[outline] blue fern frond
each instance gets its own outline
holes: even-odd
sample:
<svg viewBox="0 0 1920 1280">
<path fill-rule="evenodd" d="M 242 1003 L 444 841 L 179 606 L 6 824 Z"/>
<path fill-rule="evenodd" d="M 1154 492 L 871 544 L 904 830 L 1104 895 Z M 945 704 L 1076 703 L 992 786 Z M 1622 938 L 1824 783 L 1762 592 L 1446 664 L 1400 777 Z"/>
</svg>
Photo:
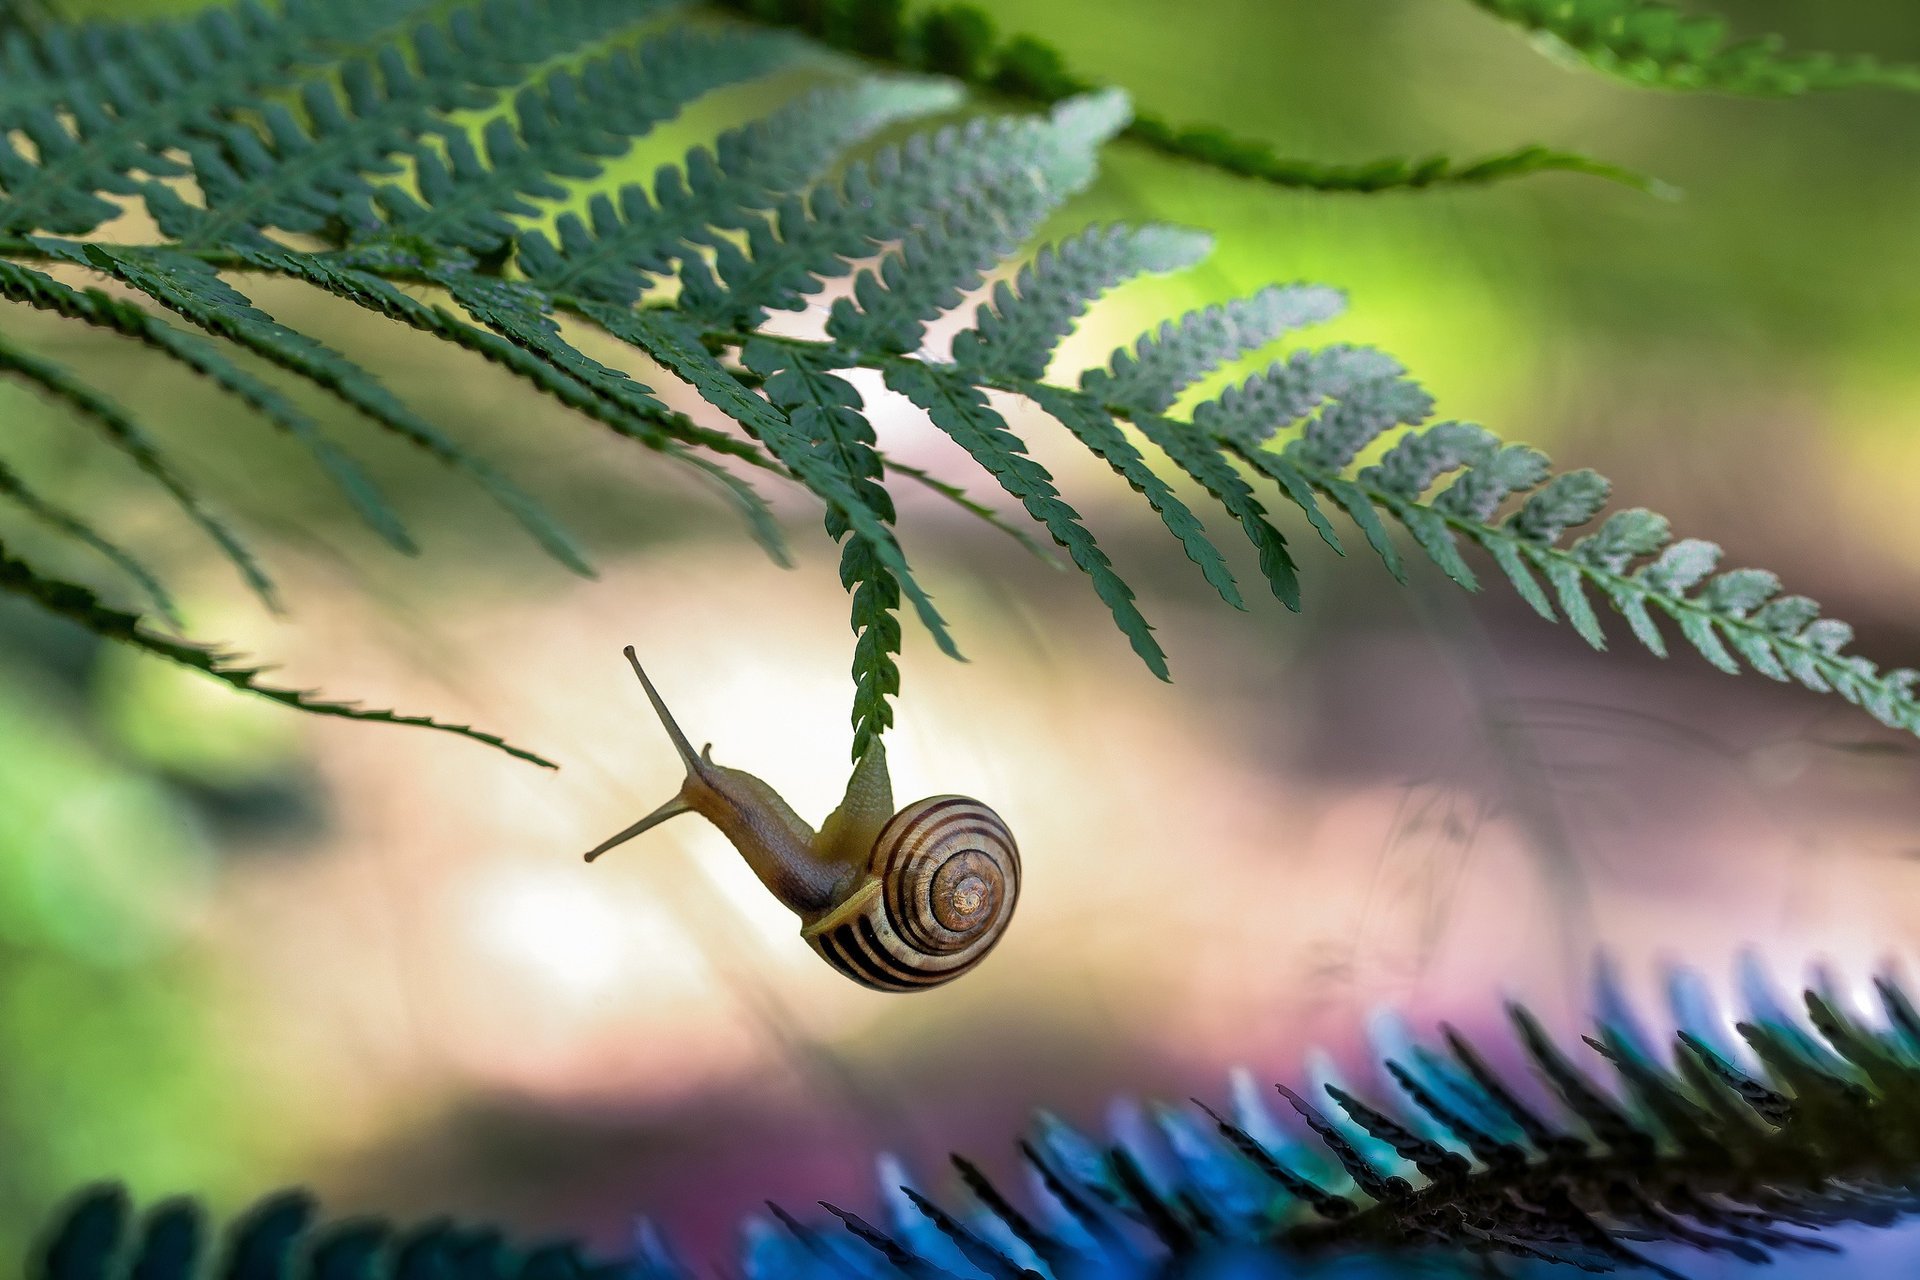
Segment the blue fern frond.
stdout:
<svg viewBox="0 0 1920 1280">
<path fill-rule="evenodd" d="M 1888 1227 L 1919 1208 L 1920 1156 L 1911 1122 L 1920 1104 L 1920 1023 L 1897 983 L 1877 979 L 1878 1014 L 1865 1018 L 1825 979 L 1790 1013 L 1751 959 L 1740 978 L 1746 1009 L 1737 1050 L 1703 1024 L 1697 977 L 1673 976 L 1673 1040 L 1662 1047 L 1604 969 L 1596 986 L 1597 1026 L 1583 1042 L 1563 1041 L 1523 1007 L 1509 1008 L 1512 1044 L 1491 1054 L 1450 1028 L 1429 1042 L 1400 1028 L 1386 1038 L 1376 1075 L 1348 1081 L 1321 1067 L 1313 1087 L 1259 1086 L 1248 1072 L 1235 1073 L 1231 1105 L 1199 1099 L 1179 1106 L 1115 1102 L 1103 1131 L 1085 1131 L 1043 1112 L 1020 1143 L 1020 1177 L 995 1179 L 960 1154 L 938 1176 L 882 1156 L 871 1204 L 796 1214 L 776 1204 L 743 1222 L 734 1272 L 754 1280 L 1082 1280 L 1114 1276 L 1383 1277 L 1476 1275 L 1501 1262 L 1675 1277 L 1703 1254 L 1759 1265 L 1786 1253 L 1836 1250 L 1825 1233 L 1846 1223 Z M 684 1279 L 694 1275 L 659 1223 L 641 1220 L 628 1258 L 600 1260 L 569 1244 L 511 1246 L 497 1232 L 443 1223 L 409 1229 L 369 1219 L 322 1226 L 308 1197 L 282 1192 L 235 1221 L 219 1249 L 233 1263 L 298 1280 L 345 1275 L 384 1280 L 430 1274 L 449 1280 Z M 194 1280 L 217 1250 L 202 1213 L 186 1201 L 165 1201 L 137 1219 L 123 1190 L 88 1189 L 53 1220 L 31 1280 Z M 1546 1102 L 1525 1101 L 1514 1080 L 1532 1073 Z"/>
</svg>

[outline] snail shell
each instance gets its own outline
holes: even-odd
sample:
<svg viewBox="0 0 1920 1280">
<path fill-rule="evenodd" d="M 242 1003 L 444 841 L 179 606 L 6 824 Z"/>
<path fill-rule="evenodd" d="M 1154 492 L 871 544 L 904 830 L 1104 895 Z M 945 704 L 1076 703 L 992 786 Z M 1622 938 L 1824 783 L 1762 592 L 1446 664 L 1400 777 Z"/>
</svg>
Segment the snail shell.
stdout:
<svg viewBox="0 0 1920 1280">
<path fill-rule="evenodd" d="M 993 948 L 1011 920 L 1020 888 L 1020 859 L 1013 835 L 996 812 L 968 796 L 934 796 L 908 804 L 893 815 L 874 842 L 867 871 L 851 895 L 802 929 L 804 938 L 825 961 L 853 981 L 877 990 L 903 992 L 940 985 L 970 970 Z"/>
</svg>

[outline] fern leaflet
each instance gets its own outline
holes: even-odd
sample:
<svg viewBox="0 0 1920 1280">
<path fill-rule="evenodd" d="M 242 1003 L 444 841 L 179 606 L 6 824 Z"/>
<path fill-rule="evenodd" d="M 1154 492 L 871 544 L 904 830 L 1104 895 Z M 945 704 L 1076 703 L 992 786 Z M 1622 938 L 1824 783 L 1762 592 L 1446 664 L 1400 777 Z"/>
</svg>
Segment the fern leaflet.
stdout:
<svg viewBox="0 0 1920 1280">
<path fill-rule="evenodd" d="M 264 684 L 258 680 L 265 671 L 210 649 L 166 637 L 150 629 L 139 616 L 106 606 L 90 589 L 39 572 L 0 543 L 0 589 L 20 595 L 102 637 L 169 660 L 242 690 L 307 713 L 366 721 L 424 727 L 469 738 L 545 768 L 558 768 L 554 762 L 473 727 L 443 723 L 431 718 L 325 700 L 311 693 Z"/>
<path fill-rule="evenodd" d="M 1885 64 L 1869 56 L 1789 52 L 1779 35 L 1734 39 L 1726 20 L 1716 15 L 1692 15 L 1660 0 L 1470 0 L 1484 10 L 1524 30 L 1549 52 L 1642 86 L 1674 90 L 1696 90 L 1759 96 L 1791 96 L 1814 91 L 1862 88 L 1920 91 L 1920 67 Z"/>
<path fill-rule="evenodd" d="M 1095 91 L 1100 87 L 1069 70 L 1060 51 L 1030 36 L 1001 37 L 984 13 L 968 4 L 928 5 L 910 17 L 906 0 L 721 0 L 725 5 L 757 20 L 791 26 L 827 43 L 889 66 L 943 75 L 980 88 L 1049 105 Z M 1137 115 L 1127 127 L 1128 138 L 1163 154 L 1282 187 L 1355 193 L 1481 185 L 1548 171 L 1583 173 L 1649 191 L 1664 192 L 1664 185 L 1623 168 L 1579 154 L 1535 145 L 1464 162 L 1438 156 L 1420 160 L 1393 158 L 1351 165 L 1328 164 L 1280 156 L 1269 145 L 1208 126 L 1182 128 L 1156 116 Z"/>
</svg>

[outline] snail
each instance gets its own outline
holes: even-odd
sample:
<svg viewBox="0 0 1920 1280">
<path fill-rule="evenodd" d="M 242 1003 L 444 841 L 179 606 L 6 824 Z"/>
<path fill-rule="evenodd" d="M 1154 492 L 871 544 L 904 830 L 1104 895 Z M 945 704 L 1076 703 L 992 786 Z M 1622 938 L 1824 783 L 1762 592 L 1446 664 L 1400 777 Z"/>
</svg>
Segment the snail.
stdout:
<svg viewBox="0 0 1920 1280">
<path fill-rule="evenodd" d="M 945 983 L 975 967 L 996 944 L 1011 919 L 1019 891 L 1020 861 L 1014 838 L 1004 821 L 983 803 L 961 795 L 935 795 L 894 810 L 883 746 L 876 744 L 855 766 L 842 802 L 815 833 L 768 784 L 751 774 L 713 763 L 710 744 L 696 754 L 628 645 L 624 652 L 687 770 L 684 784 L 664 805 L 586 853 L 588 862 L 673 817 L 693 811 L 711 821 L 737 849 L 766 888 L 802 920 L 802 937 L 828 964 L 855 982 L 877 990 L 907 993 Z"/>
</svg>

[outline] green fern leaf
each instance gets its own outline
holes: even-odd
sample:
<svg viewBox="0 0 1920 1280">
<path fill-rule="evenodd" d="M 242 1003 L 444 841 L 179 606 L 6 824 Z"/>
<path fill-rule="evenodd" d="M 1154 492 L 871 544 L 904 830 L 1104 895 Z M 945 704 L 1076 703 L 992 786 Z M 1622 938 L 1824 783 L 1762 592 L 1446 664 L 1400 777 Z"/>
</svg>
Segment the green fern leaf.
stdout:
<svg viewBox="0 0 1920 1280">
<path fill-rule="evenodd" d="M 420 140 L 429 134 L 449 138 L 461 133 L 444 118 L 455 110 L 487 108 L 498 91 L 547 60 L 631 27 L 672 0 L 569 0 L 546 6 L 517 0 L 460 11 L 447 27 L 425 23 L 412 32 L 406 48 L 385 44 L 371 62 L 347 61 L 338 71 L 338 88 L 330 75 L 300 85 L 300 113 L 274 102 L 262 110 L 260 129 L 246 121 L 226 122 L 189 142 L 195 177 L 208 206 L 197 215 L 149 188 L 145 194 L 160 226 L 190 249 L 227 244 L 272 226 L 337 239 L 341 223 L 371 234 L 380 228 L 365 213 L 376 190 L 367 173 L 390 170 L 392 156 L 420 153 Z"/>
<path fill-rule="evenodd" d="M 10 374 L 44 392 L 50 398 L 65 404 L 99 427 L 104 437 L 173 498 L 185 514 L 209 536 L 238 570 L 244 580 L 271 612 L 280 609 L 272 584 L 250 551 L 225 525 L 205 509 L 197 496 L 174 472 L 143 427 L 122 407 L 92 389 L 71 371 L 0 341 L 0 373 Z"/>
<path fill-rule="evenodd" d="M 225 110 L 251 107 L 295 67 L 317 61 L 343 40 L 365 38 L 415 7 L 406 1 L 350 0 L 343 5 L 301 0 L 274 14 L 255 4 L 213 10 L 190 23 L 155 26 L 139 50 L 136 73 L 102 77 L 95 87 L 106 94 L 67 93 L 21 112 L 14 125 L 34 143 L 36 158 L 30 162 L 6 139 L 0 139 L 0 187 L 7 197 L 0 209 L 0 231 L 51 230 L 79 235 L 118 215 L 119 206 L 95 193 L 130 194 L 142 188 L 131 172 L 167 177 L 182 170 L 165 152 L 198 128 L 214 126 Z M 71 128 L 59 113 L 72 113 Z"/>
<path fill-rule="evenodd" d="M 1275 482 L 1285 497 L 1299 508 L 1329 547 L 1338 554 L 1345 555 L 1344 548 L 1332 524 L 1317 501 L 1313 483 L 1280 454 L 1263 448 L 1246 446 L 1228 439 L 1222 443 L 1251 468 Z M 1389 567 L 1396 563 L 1390 559 Z"/>
<path fill-rule="evenodd" d="M 108 81 L 125 75 L 144 49 L 171 35 L 167 21 L 94 21 L 77 24 L 47 22 L 0 32 L 0 129 L 15 130 L 35 109 L 57 107 L 73 98 L 98 101 Z M 208 21 L 212 14 L 200 14 L 198 21 Z"/>
<path fill-rule="evenodd" d="M 847 469 L 834 454 L 846 448 L 830 436 L 824 439 L 805 434 L 771 403 L 753 396 L 699 346 L 696 332 L 673 317 L 594 306 L 586 313 L 622 340 L 639 347 L 696 388 L 708 401 L 740 422 L 811 489 L 845 517 L 854 532 L 867 543 L 876 559 L 897 579 L 920 618 L 945 653 L 959 656 L 931 599 L 918 586 L 885 522 L 891 515 L 891 504 L 876 510 L 868 499 L 879 472 L 878 457 L 857 455 L 852 461 L 857 470 Z M 761 345 L 758 372 L 776 376 L 783 367 L 799 374 L 806 405 L 826 409 L 814 396 L 818 391 L 839 391 L 807 378 L 808 372 L 777 363 Z M 856 488 L 855 477 L 869 482 Z"/>
<path fill-rule="evenodd" d="M 1136 491 L 1142 494 L 1206 579 L 1227 603 L 1242 609 L 1246 607 L 1234 579 L 1220 552 L 1207 538 L 1200 520 L 1153 470 L 1139 450 L 1130 443 L 1106 408 L 1089 398 L 1037 383 L 1024 390 L 1045 413 L 1062 423 L 1089 450 L 1104 461 Z"/>
<path fill-rule="evenodd" d="M 0 494 L 49 528 L 90 548 L 109 561 L 135 582 L 160 614 L 177 628 L 180 619 L 169 594 L 156 577 L 135 557 L 99 533 L 85 521 L 39 495 L 6 463 L 0 461 Z"/>
<path fill-rule="evenodd" d="M 630 416 L 620 420 L 617 426 L 653 447 L 662 447 L 667 438 L 659 424 L 669 411 L 647 388 L 624 373 L 590 358 L 565 341 L 552 315 L 548 296 L 519 283 L 448 272 L 442 277 L 454 299 L 480 322 L 626 410 Z"/>
<path fill-rule="evenodd" d="M 1291 610 L 1300 609 L 1300 592 L 1296 566 L 1287 549 L 1284 536 L 1267 521 L 1265 509 L 1216 443 L 1196 431 L 1191 425 L 1141 413 L 1133 420 L 1143 435 L 1210 493 L 1241 526 L 1258 552 L 1259 565 L 1274 595 Z"/>
<path fill-rule="evenodd" d="M 95 246 L 88 251 L 93 263 L 214 335 L 225 338 L 291 372 L 297 373 L 416 447 L 472 476 L 564 563 L 584 576 L 593 576 L 581 552 L 551 518 L 489 464 L 469 454 L 434 425 L 415 414 L 370 375 L 343 356 L 274 321 L 204 264 L 180 254 L 132 253 Z"/>
<path fill-rule="evenodd" d="M 1034 154 L 977 155 L 978 183 L 962 201 L 941 209 L 938 217 L 908 233 L 898 251 L 886 257 L 877 271 L 864 271 L 856 278 L 852 298 L 837 299 L 829 312 L 828 335 L 852 349 L 903 354 L 919 348 L 927 323 L 952 308 L 998 264 L 1027 241 L 1050 211 L 1093 179 L 1096 149 L 1124 125 L 1130 109 L 1123 95 L 1107 94 L 1087 99 L 1072 99 L 1057 106 Z"/>
<path fill-rule="evenodd" d="M 624 154 L 633 143 L 704 94 L 722 86 L 765 75 L 793 58 L 800 46 L 776 36 L 734 32 L 724 36 L 673 29 L 629 51 L 618 51 L 572 70 L 561 70 L 516 97 L 513 122 L 499 116 L 487 122 L 483 135 L 485 159 L 464 133 L 447 135 L 445 156 L 431 147 L 414 149 L 418 199 L 396 184 L 383 184 L 372 193 L 393 234 L 482 254 L 494 253 L 520 233 L 516 218 L 537 217 L 540 208 L 529 199 L 564 199 L 571 183 L 600 176 L 604 160 Z"/>
<path fill-rule="evenodd" d="M 1118 284 L 1141 274 L 1167 272 L 1196 264 L 1210 252 L 1211 238 L 1204 233 L 1170 226 L 1129 226 L 1094 227 L 1056 246 L 1048 247 L 1020 270 L 1014 282 L 996 284 L 990 303 L 979 306 L 975 327 L 956 335 L 951 350 L 956 365 L 981 378 L 1004 377 L 1041 379 L 1059 342 L 1068 335 L 1074 321 L 1099 295 Z"/>
<path fill-rule="evenodd" d="M 1050 114 L 952 123 L 844 164 L 846 150 L 893 122 L 953 105 L 952 85 L 894 80 L 828 88 L 722 137 L 644 187 L 606 191 L 605 162 L 709 88 L 764 73 L 800 47 L 785 35 L 640 27 L 670 0 L 451 0 L 422 23 L 408 0 L 359 0 L 332 45 L 313 42 L 313 10 L 237 8 L 228 18 L 56 32 L 0 46 L 20 85 L 0 85 L 0 107 L 19 121 L 0 153 L 0 296 L 129 337 L 194 370 L 304 442 L 371 524 L 404 545 L 392 509 L 292 401 L 231 354 L 267 359 L 474 479 L 565 563 L 585 572 L 578 550 L 533 501 L 338 352 L 267 315 L 241 291 L 244 274 L 286 277 L 463 348 L 719 487 L 775 558 L 785 557 L 779 522 L 733 461 L 795 480 L 823 501 L 854 611 L 855 754 L 871 752 L 891 718 L 904 598 L 945 648 L 953 643 L 900 553 L 884 476 L 893 468 L 983 518 L 992 511 L 926 473 L 887 465 L 847 370 L 878 374 L 931 415 L 1064 547 L 1153 670 L 1166 666 L 1129 589 L 988 396 L 1022 395 L 1141 493 L 1223 599 L 1243 604 L 1225 561 L 1122 424 L 1154 443 L 1249 535 L 1274 594 L 1297 603 L 1297 573 L 1259 487 L 1270 482 L 1337 551 L 1336 510 L 1354 522 L 1391 573 L 1405 575 L 1395 521 L 1422 555 L 1463 586 L 1477 585 L 1463 547 L 1477 544 L 1535 609 L 1602 643 L 1601 598 L 1657 653 L 1665 617 L 1711 661 L 1838 693 L 1890 723 L 1920 729 L 1912 678 L 1846 653 L 1850 631 L 1762 574 L 1686 576 L 1700 556 L 1649 513 L 1621 512 L 1567 547 L 1569 531 L 1601 517 L 1606 482 L 1581 470 L 1555 477 L 1543 455 L 1464 424 L 1426 425 L 1432 401 L 1389 355 L 1354 345 L 1298 350 L 1176 420 L 1172 405 L 1210 372 L 1340 308 L 1340 295 L 1311 285 L 1277 287 L 1164 324 L 1068 389 L 1041 381 L 1061 338 L 1102 291 L 1140 272 L 1185 266 L 1204 250 L 1199 236 L 1157 228 L 1088 231 L 1022 264 L 1014 256 L 1059 200 L 1091 179 L 1098 146 L 1129 123 L 1122 95 L 1086 92 L 1029 45 L 1000 42 L 971 10 L 938 8 L 911 18 L 891 0 L 826 0 L 798 15 L 786 0 L 750 0 L 780 24 L 806 23 L 892 62 L 1048 98 Z M 73 405 L 194 514 L 200 508 L 120 410 L 73 391 L 59 370 L 9 357 L 0 368 Z M 698 422 L 568 336 L 587 321 L 690 384 L 730 425 Z M 1239 144 L 1134 121 L 1136 138 L 1279 181 L 1286 162 Z M 50 238 L 46 232 L 95 224 L 127 198 L 143 198 L 164 242 L 142 246 Z M 828 309 L 825 339 L 772 338 L 761 325 L 851 273 L 852 293 Z M 178 316 L 189 330 L 99 291 L 76 289 L 25 264 L 50 262 L 104 272 Z M 944 358 L 905 358 L 976 286 L 1006 272 Z M 1463 179 L 1441 164 L 1352 175 L 1355 186 Z M 560 215 L 549 234 L 532 225 L 577 192 L 587 216 Z M 282 232 L 317 238 L 318 250 L 274 238 Z M 136 36 L 158 41 L 148 68 Z"/>
<path fill-rule="evenodd" d="M 1395 359 L 1373 348 L 1338 345 L 1298 352 L 1195 408 L 1194 421 L 1210 432 L 1254 447 L 1301 420 L 1326 402 L 1352 400 L 1352 407 L 1341 411 L 1337 402 L 1326 422 L 1310 423 L 1303 440 L 1293 442 L 1289 456 L 1337 470 L 1395 420 L 1419 421 L 1431 403 L 1416 386 L 1403 380 L 1404 369 Z M 1378 417 L 1382 407 L 1395 411 L 1383 420 Z"/>
<path fill-rule="evenodd" d="M 332 258 L 273 249 L 248 248 L 241 251 L 247 264 L 303 281 L 381 315 L 469 349 L 523 377 L 567 403 L 586 412 L 604 414 L 618 411 L 598 403 L 592 391 L 498 335 L 466 323 L 443 309 L 424 303 L 375 275 Z M 596 574 L 573 538 L 539 503 L 487 461 L 470 452 L 433 425 L 400 408 L 406 427 L 403 437 L 449 467 L 467 475 L 519 522 L 551 556 L 580 576 L 591 578 Z M 375 403 L 386 404 L 391 398 L 374 386 Z"/>
<path fill-rule="evenodd" d="M 886 366 L 886 384 L 927 412 L 932 422 L 956 441 L 1043 525 L 1092 583 L 1136 653 L 1162 679 L 1169 678 L 1164 652 L 1152 637 L 1152 628 L 1134 607 L 1132 590 L 1113 572 L 1110 561 L 1059 494 L 1046 470 L 1025 454 L 1023 444 L 975 386 L 948 373 L 909 361 L 897 361 Z"/>
<path fill-rule="evenodd" d="M 303 445 L 370 527 L 397 549 L 410 553 L 416 548 L 385 498 L 354 461 L 325 438 L 318 426 L 280 393 L 227 358 L 215 344 L 179 330 L 143 310 L 96 290 L 79 291 L 39 272 L 0 259 L 0 296 L 132 337 L 198 373 L 243 401 Z"/>
<path fill-rule="evenodd" d="M 444 309 L 412 297 L 375 272 L 391 269 L 408 279 L 425 272 L 417 257 L 383 248 L 362 246 L 344 255 L 306 255 L 249 246 L 238 251 L 247 265 L 296 278 L 367 309 L 472 350 L 564 404 L 679 461 L 694 460 L 673 441 L 682 441 L 763 467 L 778 467 L 750 445 L 667 410 L 619 372 L 587 359 L 559 337 L 557 326 L 541 309 L 545 302 L 512 288 L 495 289 L 491 283 L 461 276 L 459 288 L 500 331 L 479 328 Z M 478 459 L 463 452 L 442 459 L 472 474 L 504 506 L 511 510 L 557 558 L 588 577 L 592 573 L 568 538 L 538 506 Z M 755 509 L 749 513 L 756 534 L 778 561 L 786 562 L 777 533 L 757 496 L 730 477 L 722 481 L 732 501 L 743 500 Z"/>
<path fill-rule="evenodd" d="M 1125 412 L 1165 413 L 1185 389 L 1225 364 L 1274 341 L 1289 330 L 1328 321 L 1344 310 L 1344 294 L 1315 285 L 1273 285 L 1248 298 L 1193 311 L 1139 339 L 1133 349 L 1117 351 L 1106 369 L 1090 370 L 1080 380 L 1083 388 Z"/>
<path fill-rule="evenodd" d="M 1733 39 L 1726 20 L 1714 15 L 1693 15 L 1658 0 L 1471 0 L 1482 9 L 1526 31 L 1548 51 L 1645 87 L 1765 96 L 1797 95 L 1813 91 L 1873 87 L 1920 91 L 1920 67 L 1889 65 L 1864 55 L 1805 54 L 1788 52 L 1779 36 Z"/>
<path fill-rule="evenodd" d="M 1550 473 L 1550 463 L 1544 454 L 1528 446 L 1510 445 L 1501 448 L 1485 461 L 1469 468 L 1432 502 L 1436 510 L 1479 523 L 1485 523 L 1511 494 L 1529 490 L 1543 483 Z"/>
<path fill-rule="evenodd" d="M 1566 529 L 1586 524 L 1602 510 L 1610 494 L 1610 482 L 1592 470 L 1579 470 L 1558 475 L 1529 497 L 1520 510 L 1507 523 L 1521 538 L 1540 543 L 1557 542 Z"/>
<path fill-rule="evenodd" d="M 895 660 L 903 640 L 895 613 L 903 587 L 913 595 L 916 612 L 947 651 L 956 652 L 939 615 L 905 569 L 886 524 L 895 517 L 893 502 L 880 481 L 883 465 L 857 389 L 810 353 L 760 339 L 750 342 L 743 355 L 749 368 L 764 379 L 769 399 L 787 414 L 801 445 L 845 481 L 846 500 L 830 501 L 827 517 L 828 535 L 843 543 L 840 578 L 852 596 L 852 627 L 856 635 L 853 757 L 864 758 L 893 718 L 888 699 L 898 693 L 901 681 Z M 861 530 L 862 522 L 878 533 Z"/>
<path fill-rule="evenodd" d="M 794 563 L 778 520 L 769 505 L 751 483 L 735 475 L 713 460 L 691 453 L 676 454 L 669 449 L 669 456 L 677 456 L 717 489 L 742 517 L 754 541 L 781 568 L 792 568 Z"/>
<path fill-rule="evenodd" d="M 484 731 L 422 717 L 322 700 L 311 693 L 263 684 L 258 680 L 264 669 L 249 666 L 207 648 L 168 638 L 151 631 L 139 616 L 108 607 L 89 589 L 40 573 L 0 543 L 0 589 L 23 596 L 95 634 L 172 661 L 239 689 L 304 712 L 349 719 L 424 727 L 473 739 L 545 768 L 558 768 L 553 762 Z"/>
<path fill-rule="evenodd" d="M 1404 372 L 1395 361 L 1376 372 L 1349 376 L 1345 360 L 1332 362 L 1331 373 L 1316 369 L 1302 386 L 1331 400 L 1304 425 L 1299 436 L 1285 447 L 1296 463 L 1334 470 L 1344 470 L 1362 450 L 1393 426 L 1420 424 L 1431 412 L 1433 400 L 1423 388 L 1400 375 Z"/>
<path fill-rule="evenodd" d="M 1056 569 L 1065 570 L 1069 567 L 1051 548 L 1043 545 L 1025 530 L 1004 519 L 994 507 L 972 498 L 964 488 L 942 480 L 926 469 L 911 465 L 881 453 L 879 455 L 884 474 L 904 476 L 946 500 L 984 524 L 1006 535 L 1031 554 Z"/>
<path fill-rule="evenodd" d="M 912 137 L 906 144 L 884 149 L 870 162 L 853 164 L 840 180 L 789 195 L 777 208 L 773 221 L 755 220 L 749 225 L 745 252 L 724 241 L 715 244 L 718 279 L 689 262 L 683 270 L 682 290 L 696 316 L 742 326 L 761 323 L 768 309 L 799 309 L 824 280 L 846 275 L 882 242 L 901 239 L 938 222 L 949 210 L 986 190 L 1024 181 L 1030 189 L 1069 191 L 1082 186 L 1091 175 L 1091 146 L 1117 128 L 1126 111 L 1125 98 L 1108 94 L 1062 103 L 1049 118 L 978 119 Z"/>
<path fill-rule="evenodd" d="M 590 225 L 569 212 L 556 223 L 557 245 L 537 230 L 523 234 L 517 247 L 518 263 L 530 278 L 547 289 L 611 303 L 630 304 L 646 286 L 648 278 L 686 256 L 693 245 L 711 243 L 724 254 L 734 246 L 715 229 L 745 229 L 766 234 L 765 212 L 785 194 L 810 184 L 846 148 L 892 122 L 955 105 L 959 97 L 950 85 L 891 79 L 822 90 L 755 123 L 723 134 L 713 152 L 697 148 L 688 158 L 685 172 L 664 171 L 651 198 L 641 186 L 622 187 L 617 201 L 600 194 L 589 203 Z M 690 297 L 701 297 L 701 282 L 712 280 L 702 267 L 689 280 Z M 862 236 L 847 252 L 857 255 L 871 243 Z"/>
<path fill-rule="evenodd" d="M 1299 465 L 1299 459 L 1290 456 L 1283 459 L 1298 468 L 1300 474 L 1307 476 L 1314 488 L 1332 498 L 1361 531 L 1369 546 L 1396 580 L 1404 584 L 1407 580 L 1405 569 L 1389 530 L 1379 516 L 1372 497 L 1358 485 L 1336 474 L 1312 471 Z M 1474 590 L 1474 581 L 1469 573 L 1462 581 L 1463 586 Z"/>
<path fill-rule="evenodd" d="M 1464 422 L 1444 422 L 1404 434 L 1382 457 L 1378 464 L 1361 470 L 1358 480 L 1408 501 L 1417 501 L 1444 473 L 1485 464 L 1500 445 L 1496 438 L 1482 427 Z"/>
</svg>

